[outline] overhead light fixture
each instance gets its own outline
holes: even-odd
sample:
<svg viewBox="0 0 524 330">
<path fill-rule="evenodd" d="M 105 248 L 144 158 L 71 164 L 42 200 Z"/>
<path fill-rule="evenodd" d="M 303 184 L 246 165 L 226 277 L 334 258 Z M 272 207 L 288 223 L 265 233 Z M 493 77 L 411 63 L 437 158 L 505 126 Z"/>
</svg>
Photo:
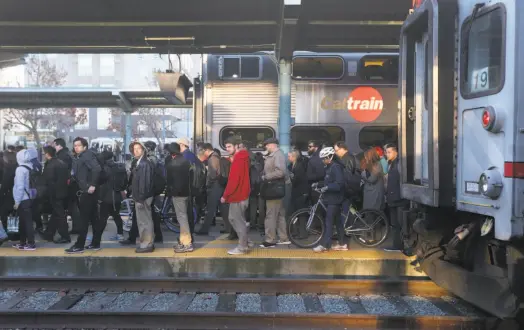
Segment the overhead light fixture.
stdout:
<svg viewBox="0 0 524 330">
<path fill-rule="evenodd" d="M 194 41 L 195 39 L 195 37 L 145 37 L 145 40 L 148 41 Z"/>
<path fill-rule="evenodd" d="M 225 45 L 220 45 L 220 48 L 223 49 L 227 48 L 227 46 Z"/>
<path fill-rule="evenodd" d="M 29 49 L 27 48 L 36 49 L 69 49 L 67 48 L 74 49 L 154 49 L 157 47 L 151 46 L 136 46 L 114 45 L 66 45 L 62 46 L 58 45 L 21 45 L 19 46 L 0 46 L 0 49 Z"/>
</svg>

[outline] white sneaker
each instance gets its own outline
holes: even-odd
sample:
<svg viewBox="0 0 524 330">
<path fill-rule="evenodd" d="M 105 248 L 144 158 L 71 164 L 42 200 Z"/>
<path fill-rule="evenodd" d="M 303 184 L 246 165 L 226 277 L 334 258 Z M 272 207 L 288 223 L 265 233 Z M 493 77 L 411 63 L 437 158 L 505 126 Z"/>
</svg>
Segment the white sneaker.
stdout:
<svg viewBox="0 0 524 330">
<path fill-rule="evenodd" d="M 249 248 L 253 248 L 255 245 L 255 243 L 253 241 L 249 240 L 248 241 L 248 246 Z"/>
<path fill-rule="evenodd" d="M 348 244 L 342 245 L 337 244 L 332 247 L 332 250 L 337 251 L 348 251 L 349 249 L 347 245 Z"/>
<path fill-rule="evenodd" d="M 327 252 L 328 250 L 328 249 L 320 245 L 316 246 L 318 247 L 313 248 L 313 252 L 318 253 Z"/>
<path fill-rule="evenodd" d="M 280 245 L 291 245 L 291 242 L 289 241 L 280 241 L 280 240 L 275 244 Z"/>
<path fill-rule="evenodd" d="M 242 255 L 247 253 L 247 250 L 242 249 L 238 247 L 236 247 L 233 249 L 228 251 L 227 253 L 230 255 Z"/>
</svg>

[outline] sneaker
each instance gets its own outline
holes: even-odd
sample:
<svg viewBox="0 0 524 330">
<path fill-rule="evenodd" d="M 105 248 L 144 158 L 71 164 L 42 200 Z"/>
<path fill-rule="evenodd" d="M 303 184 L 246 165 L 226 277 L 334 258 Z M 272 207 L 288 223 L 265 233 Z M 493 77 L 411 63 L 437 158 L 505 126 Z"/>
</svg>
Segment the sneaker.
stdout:
<svg viewBox="0 0 524 330">
<path fill-rule="evenodd" d="M 280 240 L 275 244 L 280 245 L 291 245 L 291 242 L 287 240 L 288 241 L 282 241 Z"/>
<path fill-rule="evenodd" d="M 253 241 L 249 240 L 248 241 L 248 246 L 249 248 L 253 248 L 255 245 L 255 243 Z"/>
<path fill-rule="evenodd" d="M 313 252 L 318 253 L 326 252 L 329 250 L 321 245 L 319 245 L 313 249 Z"/>
<path fill-rule="evenodd" d="M 35 251 L 36 249 L 36 245 L 34 244 L 25 244 L 27 245 L 20 246 L 19 249 L 21 251 Z"/>
<path fill-rule="evenodd" d="M 193 252 L 194 250 L 194 248 L 192 244 L 190 244 L 186 245 L 178 244 L 174 246 L 174 249 L 175 253 L 180 253 Z"/>
<path fill-rule="evenodd" d="M 20 249 L 21 247 L 25 246 L 25 244 L 17 243 L 15 244 L 14 244 L 11 246 L 15 249 L 21 250 Z"/>
<path fill-rule="evenodd" d="M 272 243 L 264 242 L 260 244 L 260 247 L 263 248 L 273 248 L 277 245 L 274 243 Z"/>
<path fill-rule="evenodd" d="M 348 244 L 341 245 L 337 244 L 332 247 L 332 250 L 337 251 L 348 251 L 349 249 L 347 245 Z"/>
<path fill-rule="evenodd" d="M 122 245 L 136 245 L 136 241 L 137 240 L 133 241 L 129 239 L 124 239 L 126 240 L 122 240 L 118 242 Z"/>
<path fill-rule="evenodd" d="M 79 254 L 84 252 L 84 248 L 82 247 L 77 247 L 73 245 L 73 246 L 67 249 L 65 249 L 65 252 L 68 254 Z"/>
<path fill-rule="evenodd" d="M 97 251 L 101 250 L 101 248 L 99 244 L 98 246 L 92 245 L 91 244 L 87 246 L 86 245 L 85 250 L 93 251 Z"/>
<path fill-rule="evenodd" d="M 403 251 L 399 248 L 393 247 L 387 247 L 383 249 L 384 251 L 389 252 L 399 252 Z"/>
<path fill-rule="evenodd" d="M 125 239 L 123 235 L 119 234 L 117 234 L 109 238 L 112 241 L 123 241 Z"/>
<path fill-rule="evenodd" d="M 242 255 L 247 253 L 247 251 L 246 249 L 242 249 L 238 247 L 236 247 L 233 249 L 228 251 L 227 253 L 230 255 Z"/>
</svg>

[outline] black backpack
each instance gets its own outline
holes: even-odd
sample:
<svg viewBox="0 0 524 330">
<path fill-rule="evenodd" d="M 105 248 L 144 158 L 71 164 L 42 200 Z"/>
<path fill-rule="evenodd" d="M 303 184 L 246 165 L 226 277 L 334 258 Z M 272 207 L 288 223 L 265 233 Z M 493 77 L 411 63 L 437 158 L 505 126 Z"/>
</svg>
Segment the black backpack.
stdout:
<svg viewBox="0 0 524 330">
<path fill-rule="evenodd" d="M 225 157 L 220 157 L 220 176 L 218 180 L 219 183 L 224 186 L 227 184 L 228 179 L 231 166 L 231 163 L 229 159 Z"/>
<path fill-rule="evenodd" d="M 101 160 L 99 155 L 96 155 L 95 157 L 101 169 L 99 176 L 98 183 L 100 185 L 106 184 L 109 179 L 109 176 L 105 169 L 105 168 Z"/>
<path fill-rule="evenodd" d="M 190 165 L 190 188 L 192 196 L 200 196 L 203 192 L 205 188 L 206 182 L 206 171 L 205 167 L 201 162 L 197 161 L 196 163 Z"/>
<path fill-rule="evenodd" d="M 355 156 L 351 155 L 352 160 L 348 166 L 343 166 L 344 179 L 346 191 L 350 194 L 360 194 L 361 190 L 361 186 L 362 178 L 360 169 L 357 168 L 356 164 L 357 164 Z"/>
<path fill-rule="evenodd" d="M 165 168 L 163 164 L 161 162 L 157 162 L 156 165 L 152 162 L 151 162 L 154 167 L 153 180 L 153 192 L 154 196 L 157 196 L 163 193 L 165 189 L 167 181 L 166 180 L 165 172 Z"/>
<path fill-rule="evenodd" d="M 251 191 L 254 193 L 258 192 L 260 185 L 262 182 L 261 176 L 264 168 L 264 164 L 259 162 L 255 159 L 252 159 L 250 163 L 250 179 Z"/>
<path fill-rule="evenodd" d="M 42 197 L 43 193 L 42 189 L 43 185 L 41 183 L 42 177 L 41 172 L 38 171 L 25 165 L 21 165 L 21 166 L 29 171 L 29 191 L 25 190 L 26 193 L 30 199 L 35 199 L 39 197 Z"/>
<path fill-rule="evenodd" d="M 125 164 L 121 163 L 116 163 L 111 169 L 113 184 L 113 191 L 119 192 L 124 191 L 125 191 L 128 185 L 128 178 L 126 169 Z"/>
</svg>

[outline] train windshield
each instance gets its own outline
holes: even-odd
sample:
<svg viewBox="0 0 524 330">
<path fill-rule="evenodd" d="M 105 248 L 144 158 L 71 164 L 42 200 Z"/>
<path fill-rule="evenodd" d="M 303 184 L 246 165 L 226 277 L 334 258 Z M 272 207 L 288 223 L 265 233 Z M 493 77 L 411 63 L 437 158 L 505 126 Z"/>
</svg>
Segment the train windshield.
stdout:
<svg viewBox="0 0 524 330">
<path fill-rule="evenodd" d="M 364 57 L 359 61 L 358 68 L 358 73 L 359 77 L 363 80 L 370 81 L 382 81 L 394 83 L 397 83 L 398 79 L 398 55 L 387 55 L 381 56 L 369 55 Z"/>
<path fill-rule="evenodd" d="M 462 60 L 463 73 L 462 76 L 462 93 L 465 97 L 469 98 L 494 94 L 501 90 L 503 85 L 504 61 L 505 54 L 504 45 L 504 25 L 503 10 L 500 6 L 474 18 L 472 23 L 467 22 L 463 25 L 462 38 L 463 55 Z"/>
</svg>

